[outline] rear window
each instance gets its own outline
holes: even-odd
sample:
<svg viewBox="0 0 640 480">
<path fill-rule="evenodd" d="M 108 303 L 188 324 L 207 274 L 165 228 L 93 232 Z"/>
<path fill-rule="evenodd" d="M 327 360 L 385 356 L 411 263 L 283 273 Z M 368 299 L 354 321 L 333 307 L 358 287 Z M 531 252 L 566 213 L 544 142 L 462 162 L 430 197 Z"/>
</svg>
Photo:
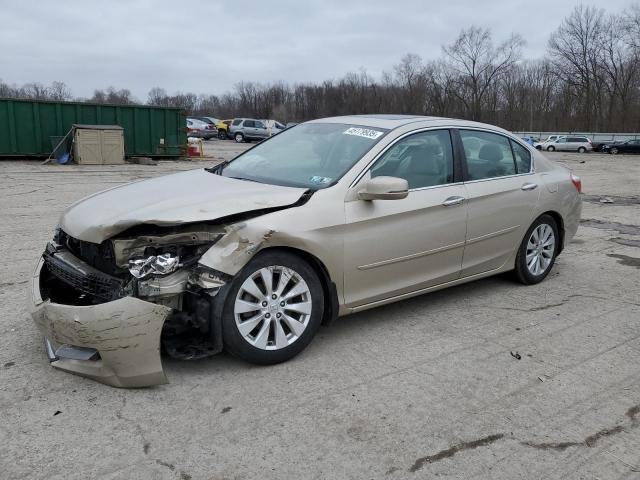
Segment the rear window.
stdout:
<svg viewBox="0 0 640 480">
<path fill-rule="evenodd" d="M 232 123 L 232 125 L 236 126 L 240 124 L 241 123 L 241 119 L 234 119 Z"/>
</svg>

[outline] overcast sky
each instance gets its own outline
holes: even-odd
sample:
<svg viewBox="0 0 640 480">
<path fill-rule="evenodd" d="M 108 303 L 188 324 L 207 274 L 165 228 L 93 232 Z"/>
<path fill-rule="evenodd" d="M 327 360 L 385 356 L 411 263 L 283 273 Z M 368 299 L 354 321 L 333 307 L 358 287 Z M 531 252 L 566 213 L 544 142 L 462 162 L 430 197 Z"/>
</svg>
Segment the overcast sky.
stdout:
<svg viewBox="0 0 640 480">
<path fill-rule="evenodd" d="M 91 96 L 95 88 L 129 88 L 139 100 L 146 101 L 149 88 L 160 86 L 172 94 L 176 91 L 219 94 L 231 89 L 239 81 L 320 81 L 363 68 L 376 77 L 396 64 L 405 53 L 415 53 L 426 59 L 439 57 L 442 44 L 450 43 L 462 28 L 473 24 L 491 28 L 496 42 L 515 32 L 521 34 L 527 42 L 525 57 L 544 56 L 548 36 L 578 2 L 571 0 L 449 0 L 445 1 L 401 0 L 386 1 L 334 0 L 310 1 L 301 0 L 231 1 L 195 0 L 188 2 L 177 0 L 112 0 L 106 1 L 76 0 L 0 0 L 0 79 L 8 83 L 65 81 L 75 97 Z M 632 0 L 599 0 L 586 3 L 612 11 L 622 11 Z"/>
</svg>

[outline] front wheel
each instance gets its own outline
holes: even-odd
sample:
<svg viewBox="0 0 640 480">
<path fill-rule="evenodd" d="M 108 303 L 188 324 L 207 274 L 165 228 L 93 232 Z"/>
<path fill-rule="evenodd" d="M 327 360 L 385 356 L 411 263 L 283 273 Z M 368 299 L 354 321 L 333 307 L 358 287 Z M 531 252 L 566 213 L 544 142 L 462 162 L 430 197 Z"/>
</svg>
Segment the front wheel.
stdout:
<svg viewBox="0 0 640 480">
<path fill-rule="evenodd" d="M 615 155 L 618 153 L 618 149 L 616 148 L 611 148 L 610 150 L 610 154 Z"/>
<path fill-rule="evenodd" d="M 283 362 L 297 355 L 310 343 L 322 320 L 324 307 L 323 289 L 318 276 L 310 265 L 296 255 L 283 251 L 273 251 L 260 254 L 249 262 L 233 280 L 225 301 L 222 318 L 224 343 L 227 350 L 234 355 L 248 362 L 265 365 Z"/>
<path fill-rule="evenodd" d="M 555 147 L 551 146 L 548 146 L 547 149 L 548 152 L 552 152 L 555 151 Z"/>
<path fill-rule="evenodd" d="M 559 241 L 558 228 L 554 219 L 550 216 L 545 214 L 539 217 L 529 228 L 520 246 L 516 257 L 515 268 L 516 276 L 521 283 L 526 284 L 535 284 L 541 282 L 547 276 L 553 265 L 557 254 Z"/>
<path fill-rule="evenodd" d="M 236 133 L 234 136 L 235 141 L 238 143 L 242 143 L 244 140 L 244 135 L 241 133 Z"/>
<path fill-rule="evenodd" d="M 586 152 L 586 148 L 584 147 L 579 147 L 578 149 L 578 153 L 584 153 Z"/>
<path fill-rule="evenodd" d="M 223 140 L 227 139 L 227 136 L 226 131 L 222 130 L 218 130 L 218 135 L 217 133 L 218 139 Z"/>
</svg>

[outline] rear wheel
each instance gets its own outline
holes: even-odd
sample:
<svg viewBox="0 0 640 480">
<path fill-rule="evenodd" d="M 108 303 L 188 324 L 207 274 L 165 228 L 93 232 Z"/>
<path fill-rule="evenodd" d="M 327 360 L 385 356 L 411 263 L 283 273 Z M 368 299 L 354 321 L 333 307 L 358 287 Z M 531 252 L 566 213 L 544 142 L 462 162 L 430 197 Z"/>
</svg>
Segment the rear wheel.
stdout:
<svg viewBox="0 0 640 480">
<path fill-rule="evenodd" d="M 578 149 L 578 153 L 584 153 L 586 152 L 586 148 L 584 147 L 579 147 Z"/>
<path fill-rule="evenodd" d="M 547 151 L 551 152 L 555 151 L 555 147 L 553 146 L 548 146 L 547 149 Z"/>
<path fill-rule="evenodd" d="M 615 147 L 610 149 L 610 154 L 614 155 L 618 153 L 619 152 L 617 148 L 616 149 Z"/>
<path fill-rule="evenodd" d="M 553 265 L 557 254 L 559 241 L 558 228 L 554 219 L 550 216 L 545 214 L 536 219 L 527 232 L 519 248 L 515 263 L 515 267 L 516 276 L 521 283 L 526 284 L 535 284 L 541 282 L 547 276 Z"/>
<path fill-rule="evenodd" d="M 218 137 L 220 140 L 224 140 L 228 138 L 227 137 L 226 131 L 222 130 L 218 130 Z"/>
<path fill-rule="evenodd" d="M 244 135 L 241 133 L 236 133 L 234 136 L 235 141 L 238 143 L 242 143 L 244 140 Z"/>
<path fill-rule="evenodd" d="M 222 318 L 224 343 L 227 350 L 234 355 L 249 362 L 266 365 L 286 361 L 299 353 L 310 343 L 322 320 L 324 303 L 322 286 L 316 273 L 307 263 L 295 255 L 282 251 L 274 251 L 261 254 L 252 259 L 234 279 L 226 299 Z"/>
</svg>

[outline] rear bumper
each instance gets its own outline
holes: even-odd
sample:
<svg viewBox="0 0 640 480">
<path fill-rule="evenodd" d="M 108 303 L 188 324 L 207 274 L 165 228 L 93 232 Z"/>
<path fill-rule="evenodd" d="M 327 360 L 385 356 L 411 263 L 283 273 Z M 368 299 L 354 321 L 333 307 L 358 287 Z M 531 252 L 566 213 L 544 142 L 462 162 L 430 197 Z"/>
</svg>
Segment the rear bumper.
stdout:
<svg viewBox="0 0 640 480">
<path fill-rule="evenodd" d="M 29 312 L 37 326 L 48 342 L 46 348 L 53 367 L 93 379 L 102 383 L 118 387 L 140 387 L 168 383 L 162 368 L 160 352 L 160 338 L 163 325 L 171 310 L 167 307 L 132 297 L 125 297 L 98 305 L 82 306 L 57 304 L 40 296 L 40 273 L 44 262 L 41 258 L 32 277 L 29 295 Z M 62 346 L 74 347 L 78 350 L 94 349 L 97 353 L 91 359 L 83 360 L 69 358 L 65 352 L 71 350 Z"/>
</svg>

